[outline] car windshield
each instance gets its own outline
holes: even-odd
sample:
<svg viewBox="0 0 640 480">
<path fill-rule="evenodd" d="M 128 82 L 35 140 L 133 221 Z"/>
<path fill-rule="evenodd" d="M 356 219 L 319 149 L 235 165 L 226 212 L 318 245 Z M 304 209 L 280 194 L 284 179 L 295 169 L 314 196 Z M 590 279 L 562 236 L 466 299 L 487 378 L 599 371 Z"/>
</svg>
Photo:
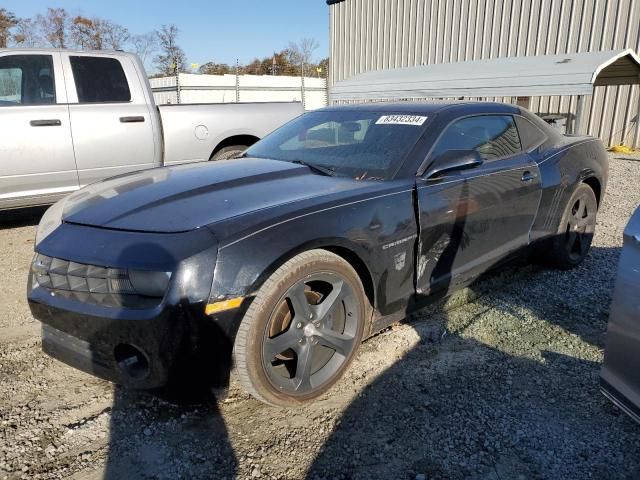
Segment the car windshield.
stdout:
<svg viewBox="0 0 640 480">
<path fill-rule="evenodd" d="M 307 164 L 320 173 L 329 175 L 346 176 L 363 180 L 383 180 L 392 178 L 397 169 L 422 134 L 426 116 L 402 113 L 349 110 L 326 110 L 307 113 L 288 123 L 249 148 L 244 156 L 264 158 Z"/>
</svg>

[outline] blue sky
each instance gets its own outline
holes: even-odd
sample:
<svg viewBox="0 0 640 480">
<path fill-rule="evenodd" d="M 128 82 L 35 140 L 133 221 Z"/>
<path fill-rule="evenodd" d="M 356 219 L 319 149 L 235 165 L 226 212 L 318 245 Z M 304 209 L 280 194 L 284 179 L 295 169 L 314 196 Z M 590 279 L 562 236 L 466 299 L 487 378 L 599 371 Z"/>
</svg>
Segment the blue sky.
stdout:
<svg viewBox="0 0 640 480">
<path fill-rule="evenodd" d="M 63 7 L 71 13 L 108 18 L 127 27 L 133 33 L 144 33 L 155 29 L 164 24 L 175 23 L 181 30 L 179 43 L 185 51 L 190 63 L 203 63 L 210 60 L 234 64 L 237 57 L 243 63 L 248 63 L 255 57 L 265 57 L 286 47 L 290 40 L 297 41 L 304 37 L 314 37 L 320 45 L 315 54 L 316 60 L 328 56 L 328 7 L 325 0 L 192 0 L 188 1 L 83 0 L 4 0 L 2 6 L 20 17 L 32 17 L 50 7 Z"/>
</svg>

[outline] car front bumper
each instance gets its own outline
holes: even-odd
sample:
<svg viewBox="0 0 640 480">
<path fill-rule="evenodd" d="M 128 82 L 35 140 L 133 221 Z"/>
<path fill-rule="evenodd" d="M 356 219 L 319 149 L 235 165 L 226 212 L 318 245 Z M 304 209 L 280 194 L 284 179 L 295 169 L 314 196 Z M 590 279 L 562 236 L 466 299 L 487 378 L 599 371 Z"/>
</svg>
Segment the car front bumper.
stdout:
<svg viewBox="0 0 640 480">
<path fill-rule="evenodd" d="M 32 270 L 27 287 L 29 306 L 34 317 L 42 322 L 42 346 L 45 353 L 83 371 L 125 386 L 142 389 L 162 387 L 174 379 L 183 380 L 188 378 L 215 386 L 228 378 L 232 343 L 239 309 L 206 316 L 205 309 L 211 288 L 217 247 L 209 232 L 197 231 L 173 235 L 126 232 L 64 224 L 36 247 L 37 254 L 63 260 L 75 268 L 82 264 L 90 269 L 133 268 L 172 272 L 171 281 L 165 296 L 151 301 L 130 302 L 112 301 L 115 296 L 109 293 L 93 294 L 89 282 L 89 290 L 73 290 L 72 283 L 83 283 L 69 265 L 66 278 L 74 277 L 75 281 L 68 280 L 64 287 L 38 284 L 37 267 Z"/>
</svg>

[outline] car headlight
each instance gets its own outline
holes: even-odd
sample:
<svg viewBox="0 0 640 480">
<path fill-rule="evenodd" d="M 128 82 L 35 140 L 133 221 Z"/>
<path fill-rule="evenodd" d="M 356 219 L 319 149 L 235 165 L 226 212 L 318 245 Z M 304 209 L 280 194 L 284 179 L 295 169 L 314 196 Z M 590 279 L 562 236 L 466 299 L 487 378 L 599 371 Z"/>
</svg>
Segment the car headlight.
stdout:
<svg viewBox="0 0 640 480">
<path fill-rule="evenodd" d="M 35 241 L 36 246 L 54 231 L 62 222 L 62 217 L 66 201 L 66 197 L 48 208 L 42 217 L 38 226 Z"/>
</svg>

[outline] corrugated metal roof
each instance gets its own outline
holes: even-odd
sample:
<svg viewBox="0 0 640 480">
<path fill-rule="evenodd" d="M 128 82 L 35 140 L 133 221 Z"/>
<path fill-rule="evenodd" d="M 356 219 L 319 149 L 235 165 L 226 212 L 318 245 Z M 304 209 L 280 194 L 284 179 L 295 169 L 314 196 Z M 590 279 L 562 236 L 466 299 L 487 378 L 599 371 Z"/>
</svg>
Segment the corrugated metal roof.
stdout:
<svg viewBox="0 0 640 480">
<path fill-rule="evenodd" d="M 332 101 L 368 100 L 379 99 L 481 97 L 563 95 L 592 95 L 594 86 L 640 84 L 640 58 L 630 49 L 595 52 L 500 58 L 473 61 L 427 65 L 366 72 L 336 83 L 330 93 Z"/>
</svg>

